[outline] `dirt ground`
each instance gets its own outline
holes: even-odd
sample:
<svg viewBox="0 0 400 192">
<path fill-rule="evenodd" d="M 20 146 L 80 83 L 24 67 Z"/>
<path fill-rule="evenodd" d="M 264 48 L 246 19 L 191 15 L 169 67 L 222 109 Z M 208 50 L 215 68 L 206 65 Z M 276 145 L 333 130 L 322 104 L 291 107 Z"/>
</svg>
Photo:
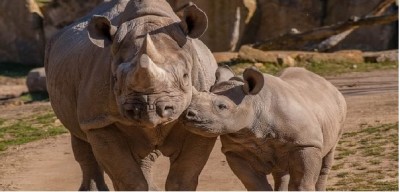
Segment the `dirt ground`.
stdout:
<svg viewBox="0 0 400 192">
<path fill-rule="evenodd" d="M 11 147 L 5 152 L 0 155 L 0 190 L 74 190 L 78 189 L 81 177 L 79 167 L 73 157 L 68 134 L 64 134 L 59 136 L 26 144 L 21 146 Z M 398 122 L 398 70 L 392 70 L 390 71 L 378 71 L 366 73 L 351 73 L 327 78 L 340 89 L 345 96 L 348 106 L 348 116 L 345 128 L 345 132 L 355 131 L 361 129 L 362 125 L 377 125 Z M 212 152 L 211 156 L 200 177 L 198 190 L 245 190 L 241 183 L 235 176 L 229 168 L 224 156 L 220 151 L 221 146 L 219 140 Z M 22 115 L 27 112 L 33 113 L 37 110 L 48 107 L 49 103 L 38 102 L 31 104 L 19 106 L 0 106 L 0 117 L 11 117 L 14 115 Z M 169 165 L 167 158 L 162 157 L 157 162 L 154 173 L 155 180 L 158 186 L 162 189 L 164 185 Z M 336 180 L 332 178 L 328 180 L 328 187 Z M 110 179 L 107 176 L 107 181 L 112 189 Z"/>
</svg>

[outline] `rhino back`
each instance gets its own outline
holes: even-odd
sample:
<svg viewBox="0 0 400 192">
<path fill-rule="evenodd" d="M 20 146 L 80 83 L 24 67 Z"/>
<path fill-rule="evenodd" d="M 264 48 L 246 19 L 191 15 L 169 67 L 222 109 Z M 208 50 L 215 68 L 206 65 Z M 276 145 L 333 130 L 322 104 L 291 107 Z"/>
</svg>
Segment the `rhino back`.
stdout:
<svg viewBox="0 0 400 192">
<path fill-rule="evenodd" d="M 81 130 L 78 119 L 78 113 L 84 113 L 88 115 L 96 111 L 105 109 L 95 109 L 101 107 L 110 100 L 109 93 L 110 68 L 109 64 L 110 56 L 110 49 L 102 49 L 95 46 L 91 43 L 88 37 L 86 28 L 91 16 L 89 15 L 84 17 L 75 23 L 67 27 L 54 36 L 47 45 L 45 64 L 47 79 L 47 84 L 52 106 L 60 121 L 74 134 L 82 139 L 86 137 Z M 112 22 L 116 22 L 119 13 L 126 2 L 121 0 L 105 3 L 96 8 L 91 14 L 104 15 L 110 18 Z M 81 107 L 94 101 L 97 105 Z M 91 92 L 97 90 L 95 94 Z M 77 109 L 87 109 L 82 111 Z M 86 99 L 91 98 L 91 100 Z"/>
<path fill-rule="evenodd" d="M 206 45 L 199 40 L 195 39 L 192 39 L 192 42 L 194 50 L 194 55 L 195 53 L 194 59 L 195 59 L 192 71 L 192 82 L 194 87 L 199 91 L 210 91 L 210 87 L 215 84 L 215 73 L 217 69 L 218 65 L 217 65 L 216 61 L 211 52 L 206 46 Z"/>
<path fill-rule="evenodd" d="M 342 132 L 342 129 L 346 114 L 346 103 L 342 95 L 330 82 L 319 76 L 302 68 L 288 68 L 278 77 L 267 76 L 265 82 L 268 88 L 263 92 L 272 92 L 271 111 L 272 116 L 270 120 L 275 122 L 278 128 L 277 132 L 281 135 L 286 135 L 292 137 L 293 141 L 300 145 L 313 145 L 321 148 L 324 155 L 335 146 Z"/>
</svg>

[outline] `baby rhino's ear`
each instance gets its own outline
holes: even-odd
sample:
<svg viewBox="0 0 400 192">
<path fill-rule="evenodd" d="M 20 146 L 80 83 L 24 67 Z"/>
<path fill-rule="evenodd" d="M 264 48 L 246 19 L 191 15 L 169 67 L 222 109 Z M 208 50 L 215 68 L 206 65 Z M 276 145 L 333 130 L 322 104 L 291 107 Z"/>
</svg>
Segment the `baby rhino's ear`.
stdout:
<svg viewBox="0 0 400 192">
<path fill-rule="evenodd" d="M 247 94 L 255 95 L 259 93 L 262 89 L 264 85 L 264 75 L 254 67 L 249 67 L 251 68 L 246 68 L 243 74 L 244 83 L 246 83 L 243 86 L 243 91 Z"/>
</svg>

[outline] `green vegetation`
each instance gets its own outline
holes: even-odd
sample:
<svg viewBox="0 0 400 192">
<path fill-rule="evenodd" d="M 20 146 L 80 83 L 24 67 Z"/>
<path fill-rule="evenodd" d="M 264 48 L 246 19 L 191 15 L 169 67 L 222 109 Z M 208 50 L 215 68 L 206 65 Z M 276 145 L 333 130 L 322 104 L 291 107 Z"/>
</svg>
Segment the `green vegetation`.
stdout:
<svg viewBox="0 0 400 192">
<path fill-rule="evenodd" d="M 6 121 L 4 119 L 0 119 L 0 126 Z"/>
<path fill-rule="evenodd" d="M 40 112 L 36 115 L 35 113 L 30 116 L 19 119 L 12 119 L 8 120 L 0 119 L 0 151 L 6 150 L 9 146 L 18 145 L 37 140 L 60 134 L 68 132 L 61 124 L 56 122 L 56 118 L 53 112 L 45 111 L 47 112 Z"/>
<path fill-rule="evenodd" d="M 304 62 L 296 64 L 299 67 L 304 67 L 309 70 L 323 76 L 329 76 L 334 75 L 351 72 L 367 72 L 375 70 L 396 69 L 398 68 L 398 62 L 393 62 L 371 63 L 360 63 L 356 64 L 352 63 L 344 63 L 336 62 L 338 63 L 330 62 L 323 63 L 317 62 Z M 220 63 L 228 65 L 238 74 L 242 73 L 246 67 L 255 66 L 262 72 L 275 75 L 288 66 L 283 66 L 278 64 L 270 63 L 254 63 L 246 61 L 237 60 L 227 63 Z"/>
<path fill-rule="evenodd" d="M 323 76 L 341 74 L 341 73 L 356 72 L 368 72 L 374 70 L 395 69 L 399 68 L 398 67 L 398 63 L 396 62 L 385 62 L 381 63 L 361 63 L 357 64 L 347 63 L 308 63 L 300 64 L 299 66 L 307 68 L 307 69 L 316 73 Z"/>
<path fill-rule="evenodd" d="M 28 103 L 36 101 L 49 101 L 49 97 L 47 92 L 36 92 L 32 93 L 29 93 L 23 94 L 20 98 L 23 102 Z"/>
<path fill-rule="evenodd" d="M 391 190 L 398 191 L 398 122 L 393 124 L 387 124 L 376 126 L 360 125 L 360 130 L 343 134 L 335 152 L 335 162 L 332 168 L 328 180 L 334 180 L 333 186 L 329 186 L 327 190 L 365 190 L 386 191 Z"/>
<path fill-rule="evenodd" d="M 53 0 L 35 0 L 38 5 L 41 6 L 42 6 L 49 3 L 53 2 Z"/>
</svg>

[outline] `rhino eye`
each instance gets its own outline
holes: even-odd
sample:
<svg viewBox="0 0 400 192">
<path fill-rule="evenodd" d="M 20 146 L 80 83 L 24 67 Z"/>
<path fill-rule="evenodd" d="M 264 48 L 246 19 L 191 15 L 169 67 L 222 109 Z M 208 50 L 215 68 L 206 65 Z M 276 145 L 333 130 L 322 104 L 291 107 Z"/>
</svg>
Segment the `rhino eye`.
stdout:
<svg viewBox="0 0 400 192">
<path fill-rule="evenodd" d="M 227 105 L 226 105 L 222 103 L 221 103 L 219 104 L 218 105 L 218 109 L 223 110 L 227 110 L 228 109 Z"/>
<path fill-rule="evenodd" d="M 182 83 L 183 81 L 182 85 L 186 87 L 187 86 L 189 85 L 189 76 L 186 72 L 183 76 L 183 78 Z"/>
</svg>

